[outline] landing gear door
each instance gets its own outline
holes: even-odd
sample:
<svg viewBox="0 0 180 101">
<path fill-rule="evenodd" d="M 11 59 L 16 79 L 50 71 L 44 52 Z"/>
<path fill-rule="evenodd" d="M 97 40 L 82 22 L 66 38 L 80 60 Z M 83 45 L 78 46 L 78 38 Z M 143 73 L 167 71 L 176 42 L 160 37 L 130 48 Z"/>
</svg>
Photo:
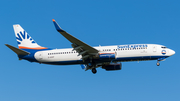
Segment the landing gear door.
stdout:
<svg viewBox="0 0 180 101">
<path fill-rule="evenodd" d="M 153 52 L 156 52 L 157 50 L 157 46 L 153 46 Z"/>
</svg>

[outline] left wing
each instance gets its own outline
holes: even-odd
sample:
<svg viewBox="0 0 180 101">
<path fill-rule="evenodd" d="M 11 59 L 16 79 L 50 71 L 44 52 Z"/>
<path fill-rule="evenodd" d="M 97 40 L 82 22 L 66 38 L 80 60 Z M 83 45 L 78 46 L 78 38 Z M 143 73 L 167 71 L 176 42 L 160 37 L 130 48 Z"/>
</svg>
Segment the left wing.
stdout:
<svg viewBox="0 0 180 101">
<path fill-rule="evenodd" d="M 75 48 L 72 50 L 75 50 L 79 53 L 78 56 L 81 55 L 82 55 L 82 59 L 84 60 L 88 58 L 94 56 L 92 55 L 96 55 L 99 51 L 96 49 L 92 47 L 78 39 L 73 36 L 62 29 L 61 28 L 53 18 L 53 22 L 57 31 L 61 34 L 72 43 L 72 47 Z"/>
</svg>

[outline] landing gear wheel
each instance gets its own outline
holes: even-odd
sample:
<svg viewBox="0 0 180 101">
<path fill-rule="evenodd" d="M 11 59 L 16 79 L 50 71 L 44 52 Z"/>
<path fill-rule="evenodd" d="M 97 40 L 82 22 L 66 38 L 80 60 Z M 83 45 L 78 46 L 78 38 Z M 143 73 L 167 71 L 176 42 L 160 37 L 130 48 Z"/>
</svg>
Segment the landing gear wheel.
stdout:
<svg viewBox="0 0 180 101">
<path fill-rule="evenodd" d="M 94 73 L 95 75 L 97 71 L 94 67 L 92 70 L 93 75 Z"/>
<path fill-rule="evenodd" d="M 161 65 L 159 64 L 161 63 L 157 62 L 157 66 Z"/>
</svg>

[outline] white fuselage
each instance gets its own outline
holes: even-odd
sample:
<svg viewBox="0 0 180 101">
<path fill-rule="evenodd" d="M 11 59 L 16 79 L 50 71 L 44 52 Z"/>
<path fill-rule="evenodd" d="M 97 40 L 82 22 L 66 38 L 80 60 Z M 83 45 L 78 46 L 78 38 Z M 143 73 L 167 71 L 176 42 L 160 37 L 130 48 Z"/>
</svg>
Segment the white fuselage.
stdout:
<svg viewBox="0 0 180 101">
<path fill-rule="evenodd" d="M 129 45 L 119 45 L 109 46 L 105 46 L 93 47 L 98 50 L 99 50 L 99 53 L 110 53 L 115 52 L 116 54 L 116 59 L 112 61 L 120 62 L 127 61 L 132 61 L 149 60 L 153 60 L 161 58 L 165 58 L 170 56 L 176 53 L 174 51 L 170 49 L 165 47 L 165 46 L 154 44 L 131 44 Z M 68 64 L 78 64 L 77 60 L 78 61 L 81 61 L 82 56 L 80 55 L 75 51 L 73 51 L 73 48 L 68 48 L 66 49 L 57 49 L 40 51 L 36 52 L 34 56 L 37 61 L 43 63 L 48 63 L 52 64 L 58 62 L 59 62 L 60 65 L 62 62 L 62 65 L 67 63 Z M 72 61 L 74 62 L 71 62 Z"/>
</svg>

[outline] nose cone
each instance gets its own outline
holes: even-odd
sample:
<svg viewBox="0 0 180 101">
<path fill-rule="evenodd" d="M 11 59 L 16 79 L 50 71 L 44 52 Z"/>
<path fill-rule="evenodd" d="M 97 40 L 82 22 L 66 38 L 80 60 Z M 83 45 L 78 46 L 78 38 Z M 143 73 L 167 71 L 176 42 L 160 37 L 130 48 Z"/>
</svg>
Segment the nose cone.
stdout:
<svg viewBox="0 0 180 101">
<path fill-rule="evenodd" d="M 175 51 L 174 50 L 170 50 L 170 52 L 171 56 L 175 54 Z"/>
</svg>

